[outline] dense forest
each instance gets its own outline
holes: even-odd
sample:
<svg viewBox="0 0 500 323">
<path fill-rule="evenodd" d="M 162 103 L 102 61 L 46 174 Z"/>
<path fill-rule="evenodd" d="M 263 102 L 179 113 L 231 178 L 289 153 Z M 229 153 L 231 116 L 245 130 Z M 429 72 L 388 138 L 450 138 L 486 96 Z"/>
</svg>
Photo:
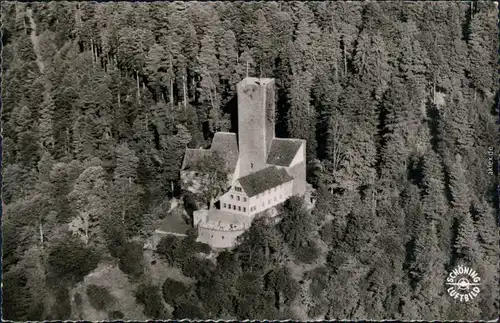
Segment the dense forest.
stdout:
<svg viewBox="0 0 500 323">
<path fill-rule="evenodd" d="M 2 2 L 3 83 L 2 90 L 3 163 L 3 318 L 14 320 L 76 320 L 196 318 L 245 319 L 493 319 L 498 315 L 499 243 L 496 207 L 496 174 L 492 170 L 489 152 L 497 153 L 497 87 L 498 9 L 494 2 L 237 2 L 112 3 L 72 2 L 26 3 Z M 190 230 L 187 237 L 163 237 L 151 258 L 142 247 L 160 219 L 165 218 L 173 201 L 181 201 L 185 195 L 178 182 L 184 148 L 208 147 L 215 131 L 235 131 L 235 84 L 247 75 L 276 78 L 277 99 L 277 136 L 307 139 L 308 181 L 316 190 L 316 206 L 308 211 L 301 198 L 293 198 L 283 208 L 283 219 L 277 226 L 258 220 L 245 235 L 237 248 L 210 256 L 206 245 L 195 242 L 196 234 Z M 475 269 L 483 279 L 479 296 L 469 303 L 459 303 L 446 294 L 446 274 L 460 263 Z M 96 283 L 104 268 L 109 268 L 111 285 Z M 71 235 L 70 227 L 77 223 L 82 235 Z M 169 276 L 153 267 L 177 273 Z"/>
</svg>

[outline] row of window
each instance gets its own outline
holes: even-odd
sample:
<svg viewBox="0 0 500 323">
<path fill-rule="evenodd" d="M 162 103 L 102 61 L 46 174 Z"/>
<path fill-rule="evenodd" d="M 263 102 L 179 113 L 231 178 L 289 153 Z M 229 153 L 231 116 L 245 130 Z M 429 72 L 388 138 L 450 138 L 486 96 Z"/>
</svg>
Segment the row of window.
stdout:
<svg viewBox="0 0 500 323">
<path fill-rule="evenodd" d="M 221 236 L 222 240 L 224 240 L 224 236 Z M 213 238 L 213 234 L 212 233 L 211 238 Z"/>
<path fill-rule="evenodd" d="M 242 211 L 243 208 L 243 212 L 246 212 L 246 207 L 243 207 L 229 204 L 223 203 L 223 208 L 231 209 L 235 210 Z"/>
<path fill-rule="evenodd" d="M 272 187 L 274 188 L 267 190 L 264 192 L 258 194 L 257 197 L 258 198 L 265 195 L 270 194 L 271 192 L 275 192 L 279 189 L 282 189 L 283 185 L 283 184 L 276 187 Z"/>
<path fill-rule="evenodd" d="M 277 202 L 277 197 L 275 197 L 273 198 L 274 202 Z M 283 197 L 280 193 L 279 199 L 282 200 Z M 268 205 L 272 204 L 271 203 L 271 199 L 268 200 Z M 262 207 L 266 206 L 265 205 L 265 202 L 262 202 Z"/>
<path fill-rule="evenodd" d="M 240 201 L 240 196 L 236 196 L 236 200 L 239 201 Z M 247 198 L 245 197 L 243 197 L 243 201 L 246 202 L 247 200 Z M 232 199 L 234 199 L 234 195 L 231 194 L 230 197 Z"/>
</svg>

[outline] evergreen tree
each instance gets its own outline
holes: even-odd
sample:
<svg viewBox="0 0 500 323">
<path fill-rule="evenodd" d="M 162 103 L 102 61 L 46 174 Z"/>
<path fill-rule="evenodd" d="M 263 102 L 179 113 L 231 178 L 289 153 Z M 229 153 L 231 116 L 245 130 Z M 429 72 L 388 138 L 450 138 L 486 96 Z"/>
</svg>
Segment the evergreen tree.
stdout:
<svg viewBox="0 0 500 323">
<path fill-rule="evenodd" d="M 423 169 L 425 192 L 423 199 L 423 204 L 424 212 L 429 220 L 442 221 L 443 218 L 447 211 L 447 203 L 445 195 L 444 176 L 441 163 L 438 155 L 431 149 L 430 149 L 424 157 L 424 164 Z"/>
<path fill-rule="evenodd" d="M 470 213 L 466 213 L 461 215 L 458 219 L 459 223 L 455 240 L 454 245 L 455 252 L 459 262 L 463 262 L 471 266 L 478 263 L 482 260 L 482 255 L 478 241 L 478 235 L 475 227 Z"/>
<path fill-rule="evenodd" d="M 108 186 L 106 179 L 106 174 L 104 170 L 101 166 L 91 166 L 83 171 L 78 178 L 72 190 L 68 196 L 79 213 L 79 217 L 75 219 L 70 226 L 80 235 L 85 245 L 94 244 L 99 245 L 101 238 L 99 230 L 99 222 L 107 210 Z"/>
<path fill-rule="evenodd" d="M 494 92 L 495 84 L 497 84 L 497 77 L 490 71 L 495 70 L 497 48 L 496 31 L 497 27 L 494 19 L 490 19 L 495 15 L 495 10 L 491 10 L 493 6 L 486 6 L 473 15 L 470 24 L 469 54 L 471 65 L 471 78 L 475 89 L 487 96 L 492 96 Z"/>
</svg>

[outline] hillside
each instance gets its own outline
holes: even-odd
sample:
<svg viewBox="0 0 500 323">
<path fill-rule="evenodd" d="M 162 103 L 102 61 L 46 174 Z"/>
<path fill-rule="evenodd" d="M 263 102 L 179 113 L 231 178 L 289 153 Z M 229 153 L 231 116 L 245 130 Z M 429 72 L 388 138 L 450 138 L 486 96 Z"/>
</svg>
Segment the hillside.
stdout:
<svg viewBox="0 0 500 323">
<path fill-rule="evenodd" d="M 309 319 L 486 320 L 498 315 L 499 244 L 497 211 L 498 99 L 498 7 L 490 2 L 250 2 L 99 3 L 91 2 L 21 3 L 2 1 L 2 78 L 3 318 L 11 320 L 128 320 L 200 318 L 221 319 Z M 268 77 L 276 79 L 276 136 L 307 140 L 308 181 L 316 190 L 316 204 L 310 211 L 298 197 L 283 205 L 283 219 L 275 226 L 259 220 L 247 231 L 237 249 L 216 254 L 195 240 L 195 232 L 162 237 L 154 251 L 145 248 L 156 230 L 186 231 L 189 220 L 183 211 L 197 204 L 180 187 L 179 173 L 185 148 L 207 148 L 216 131 L 237 131 L 236 84 L 246 76 Z M 469 303 L 460 302 L 447 295 L 446 275 L 459 265 L 471 266 L 481 277 L 480 295 Z"/>
</svg>

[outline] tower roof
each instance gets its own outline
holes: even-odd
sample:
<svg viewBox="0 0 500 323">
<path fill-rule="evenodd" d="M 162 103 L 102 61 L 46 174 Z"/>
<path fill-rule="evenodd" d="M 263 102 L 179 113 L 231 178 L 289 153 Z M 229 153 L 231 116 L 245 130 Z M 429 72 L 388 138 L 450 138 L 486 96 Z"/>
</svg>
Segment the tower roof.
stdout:
<svg viewBox="0 0 500 323">
<path fill-rule="evenodd" d="M 265 78 L 251 77 L 247 77 L 240 81 L 240 84 L 248 85 L 252 84 L 259 85 L 265 85 L 275 80 L 273 79 L 275 78 Z"/>
</svg>

